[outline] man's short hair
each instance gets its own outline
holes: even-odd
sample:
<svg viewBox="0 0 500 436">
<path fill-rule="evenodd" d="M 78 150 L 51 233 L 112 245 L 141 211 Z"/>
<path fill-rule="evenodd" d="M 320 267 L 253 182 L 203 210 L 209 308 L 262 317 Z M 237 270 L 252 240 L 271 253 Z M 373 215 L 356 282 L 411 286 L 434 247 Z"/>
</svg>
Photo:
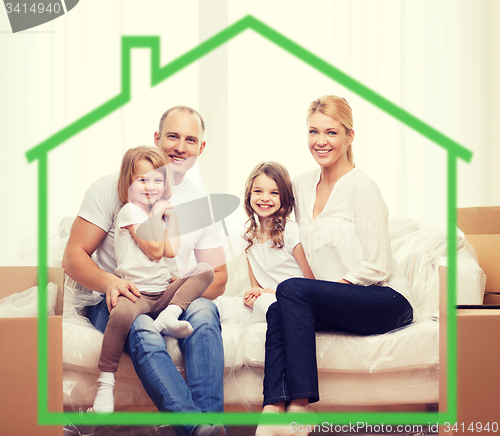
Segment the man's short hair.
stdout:
<svg viewBox="0 0 500 436">
<path fill-rule="evenodd" d="M 168 114 L 174 111 L 187 112 L 192 114 L 199 118 L 201 125 L 201 127 L 204 134 L 205 130 L 205 124 L 203 119 L 199 112 L 192 108 L 185 106 L 176 106 L 167 110 L 162 116 L 159 123 L 159 128 L 158 130 L 160 138 L 161 138 L 163 124 Z"/>
</svg>

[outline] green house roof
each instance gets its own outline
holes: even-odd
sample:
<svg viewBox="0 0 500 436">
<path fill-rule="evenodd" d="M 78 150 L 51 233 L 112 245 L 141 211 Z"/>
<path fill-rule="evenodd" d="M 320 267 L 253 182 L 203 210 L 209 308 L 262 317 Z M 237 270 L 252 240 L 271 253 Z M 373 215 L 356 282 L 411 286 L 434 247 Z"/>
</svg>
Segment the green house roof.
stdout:
<svg viewBox="0 0 500 436">
<path fill-rule="evenodd" d="M 48 153 L 75 135 L 104 118 L 130 101 L 131 97 L 131 49 L 136 48 L 149 48 L 151 52 L 151 86 L 155 86 L 225 43 L 247 29 L 251 29 L 270 41 L 353 92 L 447 150 L 448 193 L 447 206 L 448 213 L 447 240 L 448 265 L 447 338 L 447 412 L 395 412 L 366 413 L 349 412 L 327 415 L 329 422 L 363 422 L 367 420 L 389 424 L 433 422 L 456 422 L 457 403 L 456 326 L 456 310 L 454 305 L 456 292 L 456 198 L 457 158 L 469 162 L 472 157 L 472 152 L 386 99 L 252 16 L 248 15 L 201 44 L 164 66 L 160 66 L 160 37 L 122 36 L 122 88 L 119 94 L 27 151 L 26 155 L 28 162 L 38 161 L 38 277 L 40 297 L 38 301 L 38 419 L 40 424 L 61 425 L 69 423 L 73 425 L 156 425 L 167 423 L 171 425 L 190 424 L 194 422 L 223 422 L 227 425 L 256 425 L 261 418 L 260 414 L 251 412 L 211 413 L 157 413 L 139 412 L 117 413 L 103 416 L 98 414 L 83 414 L 79 412 L 48 412 L 48 326 L 46 285 L 48 281 L 48 200 L 47 196 L 48 178 Z M 285 424 L 284 419 L 299 419 L 293 415 L 273 418 L 274 423 Z"/>
<path fill-rule="evenodd" d="M 248 15 L 181 56 L 164 66 L 160 66 L 160 36 L 122 36 L 122 43 L 121 54 L 122 88 L 119 94 L 51 136 L 26 152 L 27 161 L 32 163 L 83 130 L 89 127 L 129 102 L 131 98 L 131 50 L 135 48 L 149 48 L 151 52 L 151 87 L 155 86 L 235 37 L 247 29 L 251 29 L 318 71 L 342 85 L 437 144 L 464 161 L 470 162 L 473 153 L 466 148 L 364 85 L 252 16 Z"/>
</svg>

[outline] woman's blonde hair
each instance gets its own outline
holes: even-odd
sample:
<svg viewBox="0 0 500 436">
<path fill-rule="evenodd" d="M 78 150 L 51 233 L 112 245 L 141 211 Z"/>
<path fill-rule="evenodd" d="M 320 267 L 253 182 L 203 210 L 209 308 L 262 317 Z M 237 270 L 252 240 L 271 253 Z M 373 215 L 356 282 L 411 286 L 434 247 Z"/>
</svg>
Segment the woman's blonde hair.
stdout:
<svg viewBox="0 0 500 436">
<path fill-rule="evenodd" d="M 325 95 L 313 101 L 309 106 L 306 120 L 308 121 L 311 115 L 318 112 L 330 117 L 339 122 L 344 126 L 346 134 L 349 134 L 353 127 L 353 119 L 351 107 L 345 99 L 334 95 Z M 347 154 L 347 158 L 349 163 L 354 167 L 354 158 L 352 148 L 352 143 L 348 145 Z"/>
<path fill-rule="evenodd" d="M 172 187 L 171 176 L 167 160 L 163 153 L 155 147 L 149 146 L 140 146 L 127 150 L 123 157 L 121 165 L 118 183 L 118 194 L 120 201 L 124 204 L 129 202 L 129 189 L 131 185 L 135 180 L 136 176 L 136 167 L 138 162 L 144 159 L 148 161 L 153 165 L 154 169 L 160 171 L 164 178 L 164 192 L 161 199 L 169 199 L 172 194 Z"/>
<path fill-rule="evenodd" d="M 290 176 L 285 167 L 279 163 L 270 161 L 259 163 L 251 172 L 246 182 L 244 196 L 244 208 L 246 213 L 249 218 L 247 221 L 248 226 L 243 236 L 248 243 L 245 252 L 253 245 L 253 242 L 256 237 L 259 224 L 250 203 L 252 189 L 255 178 L 263 174 L 274 180 L 278 188 L 281 206 L 272 221 L 271 238 L 271 247 L 282 248 L 284 245 L 284 239 L 283 234 L 287 220 L 294 208 L 295 203 Z"/>
</svg>

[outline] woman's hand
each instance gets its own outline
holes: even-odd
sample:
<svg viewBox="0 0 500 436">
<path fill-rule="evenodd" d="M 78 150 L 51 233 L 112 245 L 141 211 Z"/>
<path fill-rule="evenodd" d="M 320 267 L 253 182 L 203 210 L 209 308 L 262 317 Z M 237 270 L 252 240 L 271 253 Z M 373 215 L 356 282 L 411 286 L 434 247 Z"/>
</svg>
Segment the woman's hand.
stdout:
<svg viewBox="0 0 500 436">
<path fill-rule="evenodd" d="M 344 279 L 341 280 L 337 282 L 339 283 L 350 284 L 352 284 L 352 282 L 350 282 Z"/>
<path fill-rule="evenodd" d="M 264 289 L 264 293 L 268 293 L 275 294 L 276 292 L 275 290 L 267 287 L 265 288 Z"/>
<path fill-rule="evenodd" d="M 245 293 L 243 299 L 244 297 L 244 304 L 251 308 L 253 308 L 254 304 L 257 299 L 264 291 L 261 287 L 255 287 Z"/>
</svg>

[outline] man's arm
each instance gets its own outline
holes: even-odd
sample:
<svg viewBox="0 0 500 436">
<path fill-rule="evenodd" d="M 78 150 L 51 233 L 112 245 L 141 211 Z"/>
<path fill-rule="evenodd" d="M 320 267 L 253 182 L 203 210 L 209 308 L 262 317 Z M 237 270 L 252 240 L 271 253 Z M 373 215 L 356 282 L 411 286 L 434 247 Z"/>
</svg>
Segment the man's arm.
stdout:
<svg viewBox="0 0 500 436">
<path fill-rule="evenodd" d="M 65 249 L 62 265 L 67 274 L 87 289 L 94 290 L 106 294 L 107 307 L 109 311 L 116 306 L 119 295 L 123 295 L 135 302 L 140 293 L 134 283 L 120 278 L 99 268 L 92 259 L 91 256 L 106 236 L 106 232 L 99 227 L 80 217 L 77 217 L 72 226 L 68 242 Z"/>
<path fill-rule="evenodd" d="M 212 300 L 216 298 L 224 293 L 228 277 L 226 263 L 225 251 L 223 247 L 220 247 L 212 249 L 195 249 L 194 252 L 195 258 L 198 263 L 205 262 L 209 264 L 213 269 L 215 273 L 215 279 L 205 292 L 202 297 Z"/>
</svg>

